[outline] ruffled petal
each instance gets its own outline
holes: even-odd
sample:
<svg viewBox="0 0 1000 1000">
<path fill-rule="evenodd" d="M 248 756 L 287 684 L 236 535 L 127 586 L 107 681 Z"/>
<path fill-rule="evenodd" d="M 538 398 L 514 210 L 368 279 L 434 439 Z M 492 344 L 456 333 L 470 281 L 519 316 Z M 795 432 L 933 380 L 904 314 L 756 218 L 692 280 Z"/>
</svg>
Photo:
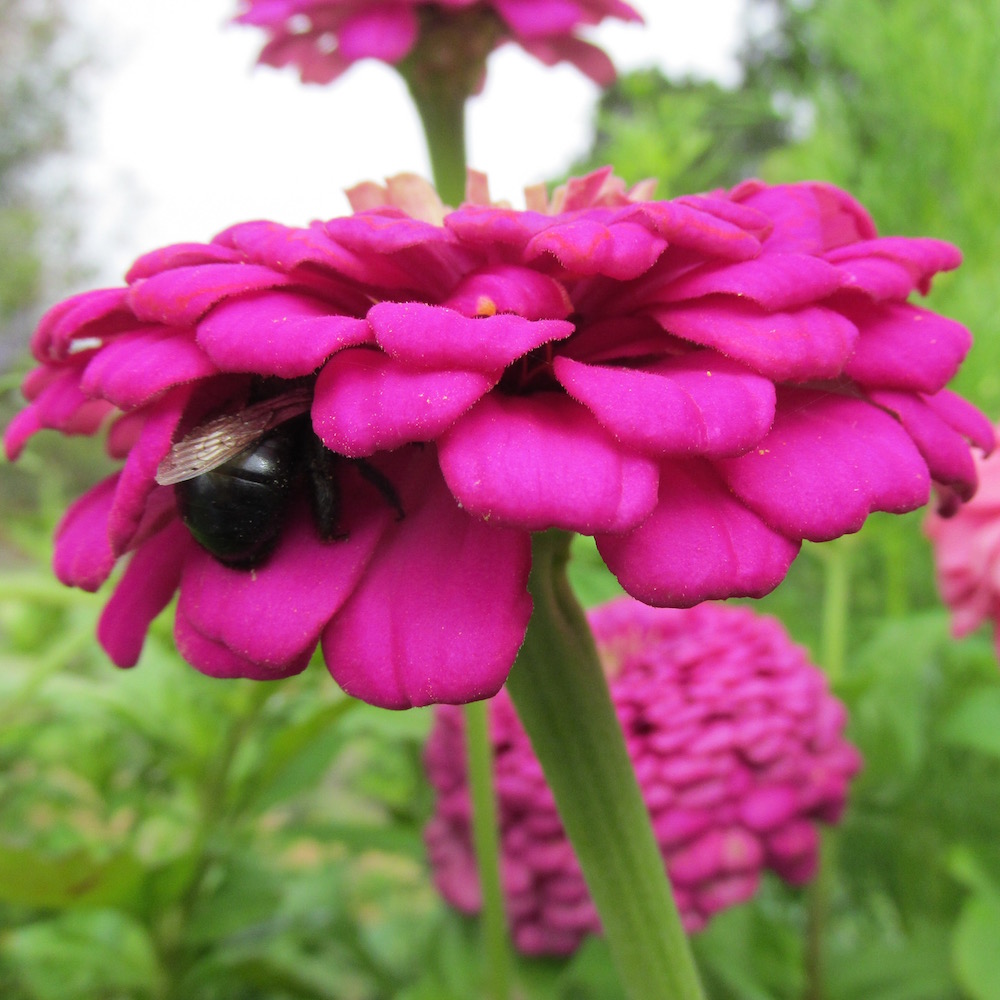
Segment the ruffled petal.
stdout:
<svg viewBox="0 0 1000 1000">
<path fill-rule="evenodd" d="M 443 369 L 461 369 L 499 375 L 502 369 L 539 346 L 569 337 L 574 329 L 573 323 L 562 320 L 529 320 L 517 315 L 504 313 L 490 316 L 469 317 L 447 308 L 419 303 L 382 302 L 371 308 L 368 319 L 379 345 L 392 357 L 420 368 Z"/>
<path fill-rule="evenodd" d="M 650 312 L 670 334 L 714 349 L 745 364 L 776 381 L 797 381 L 834 377 L 840 374 L 854 349 L 858 336 L 857 328 L 848 319 L 831 309 L 817 306 L 806 307 L 790 312 L 769 312 L 752 303 L 721 296 L 692 303 L 651 307 Z"/>
<path fill-rule="evenodd" d="M 620 447 L 585 408 L 558 393 L 541 393 L 525 398 L 492 395 L 485 397 L 444 436 L 440 444 L 441 467 L 449 486 L 461 505 L 474 515 L 532 531 L 558 527 L 590 534 L 600 531 L 623 531 L 636 525 L 649 514 L 656 502 L 658 475 L 655 461 Z"/>
<path fill-rule="evenodd" d="M 962 500 L 968 500 L 975 492 L 978 478 L 974 461 L 965 438 L 936 413 L 919 394 L 887 390 L 876 390 L 868 393 L 872 401 L 897 415 L 926 462 L 933 480 L 954 490 Z"/>
<path fill-rule="evenodd" d="M 752 452 L 736 458 L 719 460 L 718 466 L 731 490 L 769 525 L 789 537 L 823 541 L 859 530 L 869 513 L 877 510 L 900 513 L 921 507 L 929 499 L 930 479 L 925 461 L 900 423 L 877 407 L 857 399 L 813 391 L 786 389 L 780 391 L 774 429 Z"/>
<path fill-rule="evenodd" d="M 213 306 L 229 297 L 260 289 L 284 287 L 294 282 L 291 275 L 252 263 L 196 265 L 165 271 L 135 282 L 129 290 L 127 298 L 128 305 L 138 319 L 170 326 L 183 327 L 193 325 Z"/>
<path fill-rule="evenodd" d="M 114 553 L 120 555 L 129 549 L 146 513 L 148 500 L 152 491 L 161 489 L 155 483 L 156 468 L 170 450 L 179 423 L 191 396 L 191 387 L 183 386 L 171 392 L 151 412 L 145 415 L 139 433 L 130 450 L 118 482 L 113 503 L 108 515 L 107 533 Z"/>
<path fill-rule="evenodd" d="M 526 588 L 530 564 L 530 536 L 523 532 L 482 523 L 468 516 L 456 503 L 434 469 L 429 468 L 415 505 L 407 507 L 405 518 L 386 535 L 355 592 L 323 633 L 323 654 L 332 674 L 345 691 L 370 703 L 396 709 L 439 702 L 465 702 L 493 696 L 503 683 L 522 641 L 532 607 Z"/>
<path fill-rule="evenodd" d="M 32 390 L 32 403 L 13 418 L 4 433 L 4 448 L 8 459 L 13 462 L 19 457 L 28 440 L 37 432 L 44 429 L 58 430 L 65 434 L 93 434 L 113 408 L 106 401 L 91 399 L 79 389 L 79 368 L 36 369 L 43 385 L 36 393 Z"/>
<path fill-rule="evenodd" d="M 705 600 L 742 596 L 760 597 L 772 590 L 784 578 L 799 549 L 799 543 L 774 530 L 738 501 L 706 461 L 664 461 L 660 474 L 660 503 L 644 522 L 627 534 L 597 534 L 596 541 L 602 557 L 627 592 L 645 603 L 661 606 L 688 607 Z"/>
<path fill-rule="evenodd" d="M 525 249 L 525 259 L 532 260 L 549 253 L 575 275 L 603 275 L 620 280 L 630 280 L 648 271 L 666 248 L 667 242 L 647 226 L 628 221 L 621 221 L 610 224 L 582 216 L 559 223 L 553 223 L 529 240 Z"/>
<path fill-rule="evenodd" d="M 967 329 L 956 321 L 906 303 L 885 303 L 848 310 L 848 315 L 856 324 L 860 332 L 854 351 L 845 368 L 845 373 L 861 385 L 882 388 L 907 389 L 930 393 L 939 391 L 955 373 L 971 347 L 972 339 Z"/>
<path fill-rule="evenodd" d="M 714 352 L 699 351 L 641 370 L 585 364 L 562 357 L 554 359 L 555 375 L 573 398 L 587 407 L 616 440 L 630 448 L 656 455 L 704 454 L 709 455 L 738 455 L 753 446 L 769 431 L 774 416 L 775 394 L 773 382 Z"/>
<path fill-rule="evenodd" d="M 342 348 L 370 342 L 374 339 L 366 321 L 355 317 L 332 314 L 329 305 L 315 298 L 283 292 L 272 291 L 242 296 L 216 306 L 198 326 L 197 342 L 220 370 L 250 372 L 290 379 L 311 374 L 331 355 Z"/>
<path fill-rule="evenodd" d="M 389 63 L 396 63 L 408 53 L 416 41 L 418 30 L 416 11 L 411 7 L 397 3 L 368 4 L 345 21 L 338 32 L 338 51 L 341 57 L 349 61 L 355 61 L 365 58 L 377 58 Z"/>
<path fill-rule="evenodd" d="M 169 388 L 218 374 L 218 368 L 196 344 L 190 331 L 167 328 L 151 328 L 121 335 L 96 354 L 87 366 L 80 381 L 81 389 L 88 395 L 103 398 L 126 410 L 134 409 L 147 403 Z"/>
<path fill-rule="evenodd" d="M 180 590 L 179 611 L 201 637 L 256 665 L 261 672 L 253 676 L 286 676 L 287 666 L 310 656 L 324 627 L 357 585 L 383 532 L 396 516 L 393 508 L 378 497 L 374 486 L 363 479 L 352 463 L 345 462 L 338 478 L 343 514 L 340 537 L 326 543 L 320 540 L 304 503 L 289 510 L 278 545 L 265 564 L 250 571 L 226 567 L 198 547 L 185 564 Z"/>
<path fill-rule="evenodd" d="M 512 313 L 526 320 L 565 319 L 574 311 L 574 305 L 563 284 L 549 276 L 527 268 L 511 265 L 499 265 L 467 275 L 445 300 L 444 305 L 469 317 L 485 317 L 500 313 Z"/>
<path fill-rule="evenodd" d="M 111 547 L 107 527 L 107 523 L 120 475 L 114 474 L 101 482 L 71 504 L 56 529 L 53 562 L 54 571 L 58 579 L 67 586 L 74 586 L 90 592 L 96 591 L 110 575 L 117 558 Z"/>
<path fill-rule="evenodd" d="M 726 294 L 748 299 L 770 311 L 794 309 L 827 297 L 840 287 L 842 278 L 836 267 L 819 258 L 802 254 L 782 253 L 768 253 L 751 260 L 733 263 L 711 264 L 697 268 L 656 290 L 656 301 L 666 304 L 700 298 L 707 295 Z"/>
<path fill-rule="evenodd" d="M 123 668 L 132 667 L 138 662 L 150 624 L 170 601 L 179 584 L 184 563 L 194 544 L 182 522 L 176 521 L 149 540 L 135 552 L 100 617 L 97 633 L 100 643 L 114 664 Z"/>
<path fill-rule="evenodd" d="M 354 458 L 369 456 L 378 451 L 391 451 L 407 443 L 433 440 L 448 428 L 495 384 L 496 380 L 478 372 L 460 371 L 417 371 L 379 352 L 365 349 L 349 349 L 336 354 L 324 367 L 317 380 L 312 410 L 313 428 L 330 450 Z"/>
</svg>

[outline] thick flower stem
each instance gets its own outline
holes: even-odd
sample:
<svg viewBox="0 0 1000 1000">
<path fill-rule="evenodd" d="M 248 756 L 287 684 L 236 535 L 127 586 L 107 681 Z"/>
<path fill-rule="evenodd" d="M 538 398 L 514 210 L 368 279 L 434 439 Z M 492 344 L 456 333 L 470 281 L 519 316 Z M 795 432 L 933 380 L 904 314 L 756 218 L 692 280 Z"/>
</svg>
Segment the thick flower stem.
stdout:
<svg viewBox="0 0 1000 1000">
<path fill-rule="evenodd" d="M 421 119 L 427 143 L 435 186 L 445 205 L 458 206 L 464 200 L 466 179 L 465 129 L 465 112 L 466 96 L 459 87 L 451 91 L 447 80 L 417 81 L 407 79 L 409 89 Z"/>
<path fill-rule="evenodd" d="M 530 583 L 535 608 L 522 649 L 506 684 L 552 790 L 566 831 L 575 849 L 626 992 L 632 1000 L 701 1000 L 703 993 L 626 747 L 586 618 L 570 588 L 565 573 L 570 535 L 552 531 L 535 536 Z"/>
<path fill-rule="evenodd" d="M 492 777 L 493 762 L 489 728 L 488 701 L 469 703 L 464 708 L 469 782 L 472 804 L 472 820 L 473 836 L 482 896 L 482 929 L 485 958 L 485 996 L 489 1000 L 508 1000 L 510 993 L 510 957 L 499 869 L 499 846 L 496 799 Z"/>
</svg>

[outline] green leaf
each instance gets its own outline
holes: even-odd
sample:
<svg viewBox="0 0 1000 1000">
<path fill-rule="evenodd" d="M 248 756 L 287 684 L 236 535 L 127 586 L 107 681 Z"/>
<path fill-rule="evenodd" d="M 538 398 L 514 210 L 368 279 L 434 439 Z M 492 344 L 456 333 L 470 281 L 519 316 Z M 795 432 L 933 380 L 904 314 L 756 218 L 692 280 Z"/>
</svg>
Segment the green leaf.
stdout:
<svg viewBox="0 0 1000 1000">
<path fill-rule="evenodd" d="M 122 904 L 133 898 L 144 875 L 144 867 L 133 855 L 124 853 L 105 859 L 98 859 L 83 850 L 57 856 L 50 856 L 31 849 L 23 849 L 0 845 L 0 901 L 33 907 L 65 908 L 87 906 L 104 906 Z"/>
<path fill-rule="evenodd" d="M 941 728 L 941 737 L 945 742 L 979 751 L 1000 758 L 1000 686 L 973 691 L 946 717 Z"/>
<path fill-rule="evenodd" d="M 1000 1000 L 1000 890 L 984 890 L 972 895 L 965 904 L 955 929 L 953 943 L 953 955 L 956 973 L 967 994 L 975 1000 Z"/>
<path fill-rule="evenodd" d="M 144 928 L 116 911 L 88 911 L 64 914 L 52 920 L 36 923 L 7 932 L 0 945 L 0 953 L 33 1000 L 105 1000 L 116 996 L 139 1000 L 160 995 L 162 974 L 153 944 Z"/>
</svg>

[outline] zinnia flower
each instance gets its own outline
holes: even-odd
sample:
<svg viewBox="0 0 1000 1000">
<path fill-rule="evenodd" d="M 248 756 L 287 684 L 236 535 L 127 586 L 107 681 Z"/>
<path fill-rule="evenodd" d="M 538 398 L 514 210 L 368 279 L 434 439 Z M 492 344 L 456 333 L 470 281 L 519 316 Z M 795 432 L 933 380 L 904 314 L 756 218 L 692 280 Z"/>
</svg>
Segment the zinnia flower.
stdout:
<svg viewBox="0 0 1000 1000">
<path fill-rule="evenodd" d="M 844 192 L 818 183 L 773 187 L 750 181 L 729 192 L 650 202 L 603 172 L 570 183 L 549 202 L 535 190 L 525 211 L 490 205 L 483 177 L 472 176 L 469 203 L 447 214 L 428 184 L 410 176 L 352 191 L 356 214 L 299 229 L 262 221 L 235 225 L 209 243 L 168 246 L 138 259 L 123 286 L 80 294 L 52 308 L 32 339 L 39 366 L 24 381 L 29 405 L 8 428 L 5 445 L 12 459 L 40 427 L 91 435 L 107 420 L 109 449 L 125 466 L 72 505 L 56 533 L 55 569 L 62 582 L 95 591 L 124 555 L 132 556 L 100 620 L 99 637 L 116 664 L 135 664 L 149 623 L 179 590 L 175 634 L 182 656 L 210 675 L 276 678 L 302 670 L 320 642 L 329 668 L 347 692 L 393 707 L 488 698 L 502 685 L 527 627 L 531 532 L 554 528 L 590 535 L 628 593 L 651 605 L 689 606 L 710 598 L 766 594 L 782 580 L 803 539 L 824 540 L 858 530 L 871 510 L 907 511 L 926 503 L 934 479 L 953 496 L 971 496 L 976 475 L 966 437 L 987 448 L 993 436 L 985 417 L 943 387 L 969 348 L 969 333 L 961 325 L 905 301 L 958 261 L 958 251 L 932 239 L 878 238 L 865 211 Z M 219 418 L 239 427 L 241 411 L 280 413 L 308 411 L 324 452 L 302 428 L 293 432 L 308 455 L 264 476 L 290 496 L 288 510 L 265 514 L 235 542 L 243 569 L 197 545 L 178 513 L 178 498 L 157 471 L 177 443 Z M 319 516 L 304 509 L 321 492 Z"/>
<path fill-rule="evenodd" d="M 842 813 L 849 781 L 860 765 L 860 756 L 842 737 L 847 713 L 827 689 L 824 675 L 810 663 L 776 620 L 739 608 L 708 604 L 688 610 L 650 608 L 624 597 L 589 613 L 614 703 L 686 930 L 701 930 L 713 913 L 752 897 L 766 868 L 795 885 L 811 878 L 818 858 L 816 822 L 836 823 Z M 540 765 L 504 689 L 490 705 L 501 845 L 501 876 L 513 938 L 520 950 L 534 954 L 568 954 L 601 925 Z M 447 902 L 465 913 L 479 912 L 481 899 L 470 827 L 471 810 L 465 766 L 463 715 L 456 706 L 440 706 L 425 753 L 426 770 L 438 798 L 425 836 L 436 883 Z"/>
<path fill-rule="evenodd" d="M 511 40 L 547 65 L 568 61 L 600 85 L 611 84 L 616 74 L 605 52 L 577 36 L 576 30 L 585 25 L 595 25 L 610 17 L 639 22 L 640 14 L 621 0 L 391 0 L 373 3 L 369 0 L 242 0 L 242 11 L 234 21 L 263 28 L 270 37 L 258 60 L 274 67 L 298 66 L 303 82 L 326 84 L 336 79 L 356 61 L 370 57 L 398 65 L 423 45 L 427 49 L 421 61 L 429 68 L 456 78 L 469 78 L 468 92 L 480 89 L 483 63 L 492 49 Z"/>
<path fill-rule="evenodd" d="M 1000 623 L 1000 459 L 995 455 L 977 461 L 980 483 L 976 496 L 948 519 L 934 512 L 926 520 L 925 529 L 933 544 L 939 589 L 944 600 L 951 610 L 953 631 L 957 638 L 968 634 L 985 621 Z"/>
</svg>

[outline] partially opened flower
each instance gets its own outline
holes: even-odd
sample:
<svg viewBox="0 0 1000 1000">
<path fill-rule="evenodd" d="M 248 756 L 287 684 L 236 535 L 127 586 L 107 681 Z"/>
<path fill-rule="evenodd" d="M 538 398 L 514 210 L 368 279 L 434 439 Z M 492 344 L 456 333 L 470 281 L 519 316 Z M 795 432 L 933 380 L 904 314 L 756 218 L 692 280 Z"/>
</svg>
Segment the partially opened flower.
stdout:
<svg viewBox="0 0 1000 1000">
<path fill-rule="evenodd" d="M 547 65 L 568 61 L 600 85 L 610 84 L 616 74 L 605 52 L 577 36 L 578 29 L 613 18 L 631 21 L 642 20 L 635 9 L 620 0 L 386 0 L 242 0 L 242 11 L 235 19 L 237 23 L 259 26 L 270 38 L 260 54 L 259 62 L 278 67 L 297 66 L 304 82 L 328 84 L 356 62 L 369 57 L 398 65 L 419 50 L 419 60 L 425 68 L 468 80 L 465 89 L 471 93 L 480 83 L 485 59 L 494 48 L 511 40 Z"/>
<path fill-rule="evenodd" d="M 995 626 L 1000 622 L 1000 459 L 995 454 L 976 462 L 980 481 L 977 495 L 949 518 L 935 512 L 928 517 L 924 527 L 933 544 L 939 589 L 944 600 L 951 610 L 953 630 L 956 636 L 965 636 L 987 620 Z"/>
<path fill-rule="evenodd" d="M 770 188 L 754 181 L 727 192 L 653 202 L 601 171 L 546 198 L 532 191 L 528 211 L 490 205 L 483 178 L 473 176 L 467 205 L 447 213 L 429 185 L 410 176 L 352 191 L 355 215 L 297 229 L 259 221 L 233 226 L 208 243 L 170 246 L 139 258 L 122 287 L 83 293 L 56 306 L 42 320 L 32 345 L 40 365 L 24 382 L 30 404 L 6 431 L 10 457 L 41 427 L 91 435 L 106 421 L 109 449 L 125 466 L 72 505 L 57 532 L 55 567 L 64 583 L 97 590 L 125 554 L 132 557 L 102 616 L 99 637 L 116 664 L 135 664 L 149 623 L 179 590 L 175 638 L 184 658 L 211 675 L 275 678 L 303 670 L 318 642 L 340 685 L 360 698 L 391 707 L 486 698 L 502 685 L 527 626 L 530 533 L 553 528 L 589 534 L 628 593 L 652 605 L 689 606 L 710 598 L 765 594 L 782 580 L 803 539 L 824 540 L 857 530 L 871 511 L 909 511 L 927 502 L 933 479 L 954 499 L 971 496 L 976 476 L 966 437 L 987 448 L 993 433 L 983 415 L 944 388 L 970 346 L 964 327 L 905 301 L 959 259 L 954 248 L 930 239 L 878 238 L 865 211 L 843 191 L 813 183 Z M 204 480 L 233 441 L 248 444 L 249 452 Z"/>
<path fill-rule="evenodd" d="M 811 878 L 817 861 L 817 822 L 836 823 L 842 812 L 850 779 L 861 765 L 858 753 L 842 736 L 847 713 L 827 689 L 825 678 L 792 642 L 778 622 L 746 609 L 707 604 L 693 610 L 654 609 L 624 598 L 589 613 L 617 713 L 686 930 L 699 931 L 715 912 L 752 897 L 766 868 L 795 885 Z M 542 771 L 504 689 L 490 705 L 501 849 L 500 865 L 507 912 L 516 946 L 526 953 L 567 954 L 588 934 L 600 932 L 600 923 Z M 470 826 L 471 808 L 465 766 L 463 715 L 455 706 L 441 706 L 425 752 L 426 769 L 436 793 L 435 811 L 425 833 L 435 880 L 446 901 L 465 913 L 479 912 L 481 900 Z"/>
</svg>

